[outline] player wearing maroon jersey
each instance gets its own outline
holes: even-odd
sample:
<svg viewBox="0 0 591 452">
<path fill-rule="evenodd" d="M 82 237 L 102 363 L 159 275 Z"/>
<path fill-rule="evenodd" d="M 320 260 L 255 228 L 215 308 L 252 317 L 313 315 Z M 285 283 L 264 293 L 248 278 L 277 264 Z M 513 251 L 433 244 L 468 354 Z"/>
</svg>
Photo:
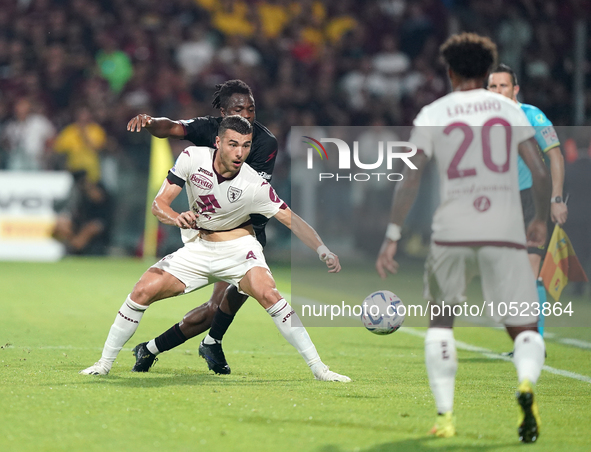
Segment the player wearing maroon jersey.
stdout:
<svg viewBox="0 0 591 452">
<path fill-rule="evenodd" d="M 284 338 L 301 354 L 317 380 L 324 381 L 351 381 L 348 377 L 332 372 L 321 360 L 305 328 L 301 324 L 297 315 L 279 293 L 264 258 L 261 245 L 255 238 L 250 215 L 257 212 L 269 219 L 272 215 L 292 230 L 307 246 L 316 251 L 332 274 L 341 270 L 338 257 L 329 251 L 315 231 L 292 211 L 276 194 L 270 184 L 248 165 L 244 163 L 250 151 L 253 128 L 249 121 L 239 116 L 227 116 L 221 121 L 215 149 L 206 147 L 189 147 L 179 156 L 153 203 L 152 212 L 163 223 L 181 228 L 184 246 L 161 260 L 146 271 L 122 305 L 109 332 L 100 361 L 79 373 L 87 375 L 107 375 L 120 350 L 136 331 L 145 310 L 154 302 L 196 290 L 218 280 L 233 284 L 241 294 L 252 296 L 266 309 Z M 178 214 L 171 207 L 171 203 L 181 192 L 185 183 L 190 210 Z"/>
<path fill-rule="evenodd" d="M 127 131 L 140 131 L 143 127 L 156 137 L 163 138 L 168 137 L 187 140 L 198 146 L 214 147 L 219 125 L 223 118 L 229 115 L 239 115 L 248 120 L 253 126 L 253 137 L 251 150 L 246 162 L 266 180 L 270 182 L 278 149 L 277 140 L 269 130 L 255 119 L 255 104 L 250 87 L 240 80 L 231 80 L 217 86 L 212 104 L 214 108 L 219 108 L 221 117 L 206 116 L 185 120 L 174 121 L 167 118 L 154 118 L 145 114 L 138 115 L 128 122 Z M 240 294 L 234 286 L 230 286 L 225 282 L 221 281 L 214 284 L 214 289 L 210 300 L 187 313 L 181 321 L 151 341 L 138 344 L 134 349 L 136 363 L 132 370 L 146 373 L 155 361 L 158 354 L 169 350 L 206 331 L 211 327 L 214 316 L 218 309 L 222 313 L 218 318 L 218 327 L 224 329 L 228 328 L 238 310 L 246 300 L 247 296 Z M 266 243 L 265 226 L 268 220 L 263 215 L 254 214 L 252 220 L 257 239 L 264 248 Z"/>
</svg>

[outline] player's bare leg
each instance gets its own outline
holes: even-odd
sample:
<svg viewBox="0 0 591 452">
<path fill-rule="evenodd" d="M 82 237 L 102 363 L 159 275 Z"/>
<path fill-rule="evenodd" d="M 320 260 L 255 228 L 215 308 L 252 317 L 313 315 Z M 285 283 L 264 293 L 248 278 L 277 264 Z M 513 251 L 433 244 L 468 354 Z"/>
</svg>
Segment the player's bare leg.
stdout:
<svg viewBox="0 0 591 452">
<path fill-rule="evenodd" d="M 210 300 L 187 313 L 182 320 L 157 337 L 149 341 L 138 344 L 133 350 L 137 361 L 131 371 L 138 372 L 147 372 L 157 359 L 156 356 L 163 352 L 170 350 L 182 344 L 188 340 L 210 329 L 214 317 L 219 308 L 223 311 L 218 317 L 218 328 L 224 333 L 230 325 L 235 315 L 248 297 L 238 292 L 236 287 L 222 281 L 214 284 L 214 289 Z"/>
<path fill-rule="evenodd" d="M 150 268 L 142 276 L 119 310 L 106 340 L 100 360 L 92 366 L 80 372 L 81 374 L 94 375 L 104 375 L 108 374 L 115 359 L 123 346 L 134 334 L 145 311 L 153 302 L 183 293 L 185 289 L 185 285 L 171 274 L 155 268 Z"/>
<path fill-rule="evenodd" d="M 325 381 L 351 381 L 348 377 L 331 372 L 321 360 L 306 330 L 302 325 L 296 313 L 278 291 L 271 273 L 264 267 L 254 267 L 248 271 L 240 282 L 240 290 L 248 294 L 257 300 L 271 316 L 275 324 L 283 336 L 300 354 L 304 359 L 317 379 Z M 217 347 L 221 350 L 221 337 L 215 338 Z M 216 333 L 212 326 L 208 339 Z M 202 356 L 207 354 L 208 350 L 203 350 Z M 204 344 L 203 342 L 200 347 L 200 355 Z M 204 357 L 210 365 L 208 357 Z M 218 310 L 216 317 L 220 314 Z"/>
<path fill-rule="evenodd" d="M 534 442 L 538 439 L 541 422 L 538 412 L 538 408 L 533 389 L 540 375 L 545 359 L 545 346 L 543 338 L 538 332 L 536 323 L 524 326 L 505 327 L 514 342 L 514 351 L 513 360 L 517 371 L 519 384 L 516 395 L 517 401 L 520 407 L 520 411 L 518 423 L 518 433 L 520 441 L 527 443 Z"/>
<path fill-rule="evenodd" d="M 425 338 L 425 360 L 430 386 L 437 406 L 437 417 L 434 425 L 430 433 L 439 437 L 451 437 L 456 434 L 455 421 L 453 414 L 453 407 L 455 384 L 455 377 L 458 365 L 456 347 L 453 332 L 454 317 L 452 312 L 444 312 L 433 317 Z"/>
</svg>

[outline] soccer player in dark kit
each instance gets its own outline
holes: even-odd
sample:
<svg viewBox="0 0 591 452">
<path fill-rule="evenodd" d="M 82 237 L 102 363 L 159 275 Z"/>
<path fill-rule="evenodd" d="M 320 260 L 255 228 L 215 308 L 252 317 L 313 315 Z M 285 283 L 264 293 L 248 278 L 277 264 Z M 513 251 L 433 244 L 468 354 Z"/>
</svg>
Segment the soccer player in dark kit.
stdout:
<svg viewBox="0 0 591 452">
<path fill-rule="evenodd" d="M 241 80 L 231 80 L 216 86 L 212 106 L 220 110 L 220 117 L 206 116 L 177 121 L 166 118 L 155 118 L 145 114 L 140 114 L 130 120 L 127 126 L 128 131 L 139 132 L 143 127 L 154 136 L 160 138 L 172 138 L 188 140 L 197 146 L 214 147 L 219 125 L 224 117 L 234 115 L 242 116 L 253 125 L 253 138 L 251 150 L 246 162 L 266 180 L 270 181 L 276 158 L 278 146 L 275 136 L 263 125 L 255 120 L 255 103 L 250 87 Z M 208 367 L 217 373 L 230 374 L 230 369 L 227 365 L 219 341 L 233 320 L 234 316 L 248 297 L 239 293 L 236 287 L 222 281 L 216 283 L 210 300 L 187 313 L 181 321 L 157 337 L 147 342 L 138 344 L 132 351 L 137 359 L 132 371 L 146 373 L 155 361 L 158 354 L 176 347 L 211 328 L 210 334 L 201 345 L 199 351 L 201 356 L 206 360 Z M 257 239 L 264 248 L 266 243 L 265 228 L 268 219 L 261 215 L 253 215 L 251 219 Z M 219 309 L 215 324 L 212 323 L 214 316 Z"/>
</svg>

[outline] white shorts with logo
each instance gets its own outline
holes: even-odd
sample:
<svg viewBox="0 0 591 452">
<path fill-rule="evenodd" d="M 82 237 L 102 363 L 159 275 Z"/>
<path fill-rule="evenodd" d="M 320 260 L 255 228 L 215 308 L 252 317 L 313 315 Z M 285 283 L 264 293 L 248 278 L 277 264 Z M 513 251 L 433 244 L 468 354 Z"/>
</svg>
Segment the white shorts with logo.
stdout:
<svg viewBox="0 0 591 452">
<path fill-rule="evenodd" d="M 499 246 L 466 247 L 462 246 L 443 246 L 432 243 L 425 266 L 424 283 L 424 295 L 426 299 L 436 303 L 456 304 L 465 302 L 466 287 L 473 277 L 480 274 L 483 294 L 486 306 L 482 314 L 506 326 L 520 326 L 538 323 L 538 306 L 534 304 L 539 302 L 535 281 L 526 250 Z"/>
<path fill-rule="evenodd" d="M 265 260 L 262 247 L 255 237 L 249 235 L 234 240 L 219 242 L 208 241 L 199 238 L 187 243 L 181 248 L 175 252 L 166 256 L 152 266 L 171 274 L 186 285 L 185 294 L 218 281 L 224 281 L 239 287 L 239 283 L 248 271 L 255 267 L 262 267 L 269 270 Z"/>
</svg>

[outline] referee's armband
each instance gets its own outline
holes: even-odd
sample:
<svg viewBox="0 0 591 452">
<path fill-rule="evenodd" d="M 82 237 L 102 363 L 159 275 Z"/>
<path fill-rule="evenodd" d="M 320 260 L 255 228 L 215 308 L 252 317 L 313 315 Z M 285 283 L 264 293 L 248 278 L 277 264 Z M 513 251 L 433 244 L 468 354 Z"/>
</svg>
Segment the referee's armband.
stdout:
<svg viewBox="0 0 591 452">
<path fill-rule="evenodd" d="M 185 181 L 179 177 L 174 174 L 169 170 L 167 177 L 167 179 L 170 184 L 174 184 L 179 186 L 180 188 L 184 187 Z"/>
</svg>

